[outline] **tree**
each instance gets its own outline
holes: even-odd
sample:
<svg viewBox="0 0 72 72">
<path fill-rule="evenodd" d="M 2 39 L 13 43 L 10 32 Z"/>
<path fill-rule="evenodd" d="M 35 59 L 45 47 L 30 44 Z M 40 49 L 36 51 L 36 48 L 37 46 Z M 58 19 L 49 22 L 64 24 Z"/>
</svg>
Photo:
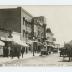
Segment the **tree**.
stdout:
<svg viewBox="0 0 72 72">
<path fill-rule="evenodd" d="M 64 46 L 64 47 L 70 49 L 68 48 L 72 48 L 72 46 L 68 43 L 67 42 Z"/>
</svg>

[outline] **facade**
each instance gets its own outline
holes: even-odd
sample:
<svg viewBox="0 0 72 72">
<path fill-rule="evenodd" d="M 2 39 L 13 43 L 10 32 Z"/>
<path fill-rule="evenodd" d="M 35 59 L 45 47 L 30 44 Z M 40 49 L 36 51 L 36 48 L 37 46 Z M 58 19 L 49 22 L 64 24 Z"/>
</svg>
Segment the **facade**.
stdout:
<svg viewBox="0 0 72 72">
<path fill-rule="evenodd" d="M 55 43 L 56 39 L 54 38 L 54 34 L 52 33 L 50 28 L 47 28 L 46 30 L 46 34 L 47 44 L 53 46 L 55 46 Z"/>
<path fill-rule="evenodd" d="M 46 38 L 46 32 L 45 34 L 46 30 L 45 17 L 41 16 L 39 17 L 35 17 L 32 19 L 32 23 L 33 33 L 32 32 L 33 38 L 34 36 L 36 40 L 40 40 L 40 41 L 44 38 Z"/>
<path fill-rule="evenodd" d="M 31 29 L 31 19 L 32 19 L 32 15 L 30 15 L 28 12 L 23 9 L 21 7 L 17 7 L 18 8 L 0 9 L 0 30 L 5 30 L 5 31 L 8 31 L 8 33 L 10 34 L 10 33 L 13 33 L 12 35 L 15 34 L 15 35 L 17 34 L 17 35 L 20 35 L 18 36 L 20 40 L 22 40 L 26 42 L 28 39 L 30 39 L 31 36 L 31 31 L 33 30 Z M 12 32 L 15 32 L 15 33 Z M 15 34 L 15 33 L 17 33 Z M 0 37 L 1 37 L 1 36 Z"/>
<path fill-rule="evenodd" d="M 49 42 L 53 42 L 53 34 L 51 33 L 46 33 L 46 37 Z"/>
<path fill-rule="evenodd" d="M 60 44 L 55 44 L 55 48 L 59 48 L 58 49 L 60 48 Z"/>
<path fill-rule="evenodd" d="M 32 41 L 34 36 L 35 40 L 38 40 L 42 42 L 43 42 L 43 39 L 46 38 L 46 22 L 45 24 L 46 20 L 45 22 L 45 17 L 42 16 L 38 17 L 34 17 L 29 13 L 22 8 L 20 7 L 16 7 L 18 8 L 12 8 L 4 9 L 0 9 L 0 36 L 1 40 L 8 39 L 10 38 L 14 41 L 19 42 L 24 44 L 25 41 L 25 44 L 30 42 L 31 39 Z M 25 51 L 28 51 L 28 48 L 25 47 Z M 8 44 L 4 43 L 9 46 L 9 42 L 6 43 Z"/>
<path fill-rule="evenodd" d="M 53 43 L 53 34 L 51 33 L 46 33 L 46 37 L 48 42 L 48 45 L 52 45 Z"/>
<path fill-rule="evenodd" d="M 4 29 L 9 31 L 9 30 L 13 31 L 18 32 L 20 33 L 21 31 L 20 30 L 21 28 L 19 14 L 20 16 L 19 8 L 12 8 L 10 9 L 0 9 L 0 29 Z"/>
<path fill-rule="evenodd" d="M 46 20 L 44 16 L 36 17 L 34 17 L 22 8 L 20 7 L 16 7 L 18 8 L 12 8 L 4 9 L 0 9 L 0 30 L 4 30 L 8 31 L 9 36 L 8 37 L 12 35 L 17 41 L 18 39 L 27 42 L 25 43 L 29 42 L 29 40 L 33 39 L 34 36 L 36 40 L 41 40 L 42 42 L 42 39 L 46 38 L 46 21 L 44 20 Z M 0 37 L 2 37 L 1 35 Z"/>
<path fill-rule="evenodd" d="M 0 30 L 0 37 L 3 38 L 7 38 L 9 36 L 9 32 L 5 30 Z"/>
<path fill-rule="evenodd" d="M 21 8 L 20 7 L 21 11 L 21 40 L 23 40 L 27 42 L 29 41 L 27 40 L 30 40 L 32 36 L 31 37 L 32 27 L 31 21 L 33 17 L 33 16 L 23 9 Z"/>
</svg>

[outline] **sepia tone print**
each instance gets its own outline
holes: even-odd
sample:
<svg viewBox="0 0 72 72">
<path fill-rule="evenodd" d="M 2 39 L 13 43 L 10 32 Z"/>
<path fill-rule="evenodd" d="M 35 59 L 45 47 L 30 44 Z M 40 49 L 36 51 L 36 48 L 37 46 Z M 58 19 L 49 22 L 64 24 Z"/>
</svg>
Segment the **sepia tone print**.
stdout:
<svg viewBox="0 0 72 72">
<path fill-rule="evenodd" d="M 71 34 L 72 28 L 72 6 L 16 6 L 12 5 L 14 6 L 0 6 L 0 66 L 72 66 L 72 32 Z"/>
</svg>

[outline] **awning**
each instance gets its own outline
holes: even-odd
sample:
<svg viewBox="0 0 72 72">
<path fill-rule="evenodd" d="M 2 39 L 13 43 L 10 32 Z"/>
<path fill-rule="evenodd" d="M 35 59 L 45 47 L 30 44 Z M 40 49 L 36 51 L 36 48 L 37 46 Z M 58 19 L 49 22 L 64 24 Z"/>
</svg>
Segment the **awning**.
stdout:
<svg viewBox="0 0 72 72">
<path fill-rule="evenodd" d="M 32 44 L 32 40 L 28 40 L 27 42 L 28 44 Z"/>
<path fill-rule="evenodd" d="M 54 42 L 49 40 L 44 40 L 47 42 L 52 42 L 50 43 Z"/>
<path fill-rule="evenodd" d="M 13 40 L 13 38 L 7 38 L 1 37 L 1 40 L 6 41 L 11 41 L 17 44 L 25 47 L 29 47 L 24 41 L 18 40 Z"/>
<path fill-rule="evenodd" d="M 1 37 L 1 40 L 6 41 L 13 41 L 12 38 L 7 38 Z"/>
<path fill-rule="evenodd" d="M 37 41 L 31 41 L 34 42 L 39 42 Z"/>
<path fill-rule="evenodd" d="M 5 46 L 5 43 L 1 41 L 0 42 L 0 46 Z"/>
<path fill-rule="evenodd" d="M 13 41 L 19 45 L 23 46 L 24 47 L 29 47 L 26 43 L 20 40 L 18 41 Z"/>
<path fill-rule="evenodd" d="M 52 45 L 48 45 L 46 46 L 55 47 Z"/>
<path fill-rule="evenodd" d="M 12 38 L 6 38 L 6 41 L 13 41 Z"/>
<path fill-rule="evenodd" d="M 20 44 L 25 47 L 29 47 L 26 43 L 23 42 L 23 43 Z"/>
<path fill-rule="evenodd" d="M 42 45 L 42 43 L 40 42 L 38 42 L 38 45 Z"/>
</svg>

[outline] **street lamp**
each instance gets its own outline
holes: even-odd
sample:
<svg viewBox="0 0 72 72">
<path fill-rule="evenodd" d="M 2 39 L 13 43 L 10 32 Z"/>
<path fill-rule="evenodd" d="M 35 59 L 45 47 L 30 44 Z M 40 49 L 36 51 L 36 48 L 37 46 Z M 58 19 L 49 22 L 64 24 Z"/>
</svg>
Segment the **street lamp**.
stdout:
<svg viewBox="0 0 72 72">
<path fill-rule="evenodd" d="M 33 44 L 33 57 L 34 55 L 34 45 L 35 47 L 34 43 L 33 41 Z M 33 40 L 34 42 L 35 38 L 35 37 L 33 37 Z"/>
</svg>

